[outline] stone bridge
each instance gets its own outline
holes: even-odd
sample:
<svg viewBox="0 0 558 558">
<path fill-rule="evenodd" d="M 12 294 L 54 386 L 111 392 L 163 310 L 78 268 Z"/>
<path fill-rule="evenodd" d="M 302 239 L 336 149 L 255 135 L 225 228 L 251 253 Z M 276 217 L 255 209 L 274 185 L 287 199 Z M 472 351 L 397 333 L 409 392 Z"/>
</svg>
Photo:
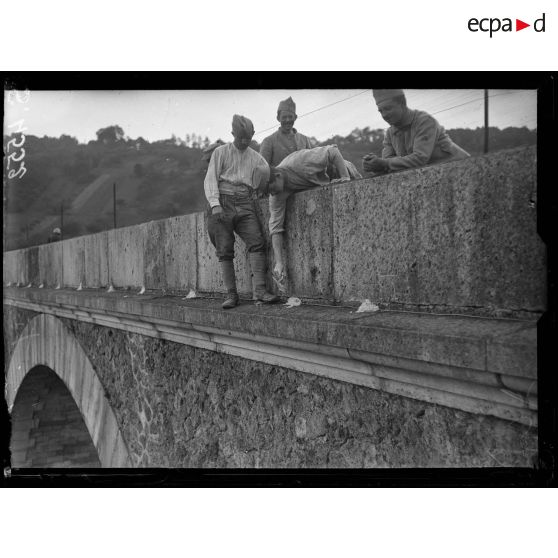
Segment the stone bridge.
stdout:
<svg viewBox="0 0 558 558">
<path fill-rule="evenodd" d="M 522 148 L 461 161 L 325 187 L 293 196 L 289 203 L 285 246 L 289 264 L 290 291 L 304 302 L 300 307 L 253 305 L 246 251 L 239 241 L 235 263 L 243 304 L 230 311 L 220 309 L 222 286 L 216 257 L 206 235 L 206 217 L 202 212 L 4 253 L 4 304 L 5 394 L 12 420 L 12 467 L 416 467 L 531 466 L 537 451 L 537 322 L 546 306 L 546 250 L 536 231 L 536 149 Z M 355 311 L 365 298 L 379 306 L 379 312 Z"/>
</svg>

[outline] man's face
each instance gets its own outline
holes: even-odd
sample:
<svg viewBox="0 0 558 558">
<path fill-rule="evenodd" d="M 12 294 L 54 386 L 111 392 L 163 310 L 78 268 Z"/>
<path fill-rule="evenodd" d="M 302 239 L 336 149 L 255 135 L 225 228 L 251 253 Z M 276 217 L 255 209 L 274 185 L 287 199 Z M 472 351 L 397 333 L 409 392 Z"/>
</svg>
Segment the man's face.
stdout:
<svg viewBox="0 0 558 558">
<path fill-rule="evenodd" d="M 297 118 L 295 114 L 289 111 L 281 111 L 279 115 L 279 120 L 282 130 L 289 133 L 292 129 Z"/>
<path fill-rule="evenodd" d="M 326 169 L 326 172 L 330 180 L 335 180 L 333 179 L 339 178 L 339 174 L 336 168 L 333 164 L 329 164 Z"/>
<path fill-rule="evenodd" d="M 233 132 L 232 134 L 234 138 L 233 145 L 238 149 L 242 151 L 246 150 L 250 145 L 254 133 L 250 134 L 244 131 L 237 133 Z"/>
<path fill-rule="evenodd" d="M 380 103 L 377 108 L 380 113 L 382 117 L 387 123 L 391 125 L 395 125 L 399 124 L 402 120 L 405 112 L 405 107 L 400 103 L 394 100 L 387 100 Z"/>
<path fill-rule="evenodd" d="M 272 195 L 276 195 L 284 191 L 284 180 L 283 176 L 281 172 L 276 171 L 272 173 L 270 182 L 269 187 L 269 193 Z"/>
</svg>

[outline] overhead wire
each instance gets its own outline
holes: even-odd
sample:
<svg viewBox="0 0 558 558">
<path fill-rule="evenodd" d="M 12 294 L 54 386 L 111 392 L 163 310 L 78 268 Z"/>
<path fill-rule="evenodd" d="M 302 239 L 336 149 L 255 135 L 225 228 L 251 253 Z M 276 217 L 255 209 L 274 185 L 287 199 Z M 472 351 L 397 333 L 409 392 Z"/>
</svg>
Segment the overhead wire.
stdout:
<svg viewBox="0 0 558 558">
<path fill-rule="evenodd" d="M 301 115 L 297 115 L 298 120 L 299 119 L 314 113 L 325 109 L 335 105 L 346 101 L 354 98 L 372 90 L 371 89 L 367 89 L 343 99 L 341 99 L 310 111 Z M 273 129 L 276 127 L 275 125 L 260 131 L 255 132 L 255 135 L 257 135 Z"/>
<path fill-rule="evenodd" d="M 317 108 L 303 114 L 298 115 L 298 119 L 302 118 L 338 104 L 342 103 L 372 91 L 372 89 L 367 89 Z M 437 110 L 430 110 L 426 109 L 430 114 L 434 115 L 439 114 L 474 103 L 484 101 L 484 94 L 483 96 L 472 99 Z M 522 93 L 525 90 L 514 90 L 493 94 L 488 96 L 489 99 L 512 94 Z M 431 90 L 418 90 L 418 94 L 414 94 L 414 101 L 420 104 L 420 95 L 427 95 L 431 94 Z M 458 93 L 464 98 L 472 94 L 475 94 L 475 91 L 459 91 Z M 274 129 L 275 125 L 265 129 L 257 131 L 254 135 L 258 135 Z M 445 92 L 440 92 L 442 98 L 447 94 L 446 90 Z M 429 98 L 429 104 L 432 103 L 432 98 Z"/>
<path fill-rule="evenodd" d="M 430 113 L 432 114 L 437 114 L 463 106 L 473 103 L 473 102 L 484 101 L 484 96 L 479 98 L 475 99 L 450 107 L 436 111 Z M 489 99 L 495 98 L 503 95 L 507 95 L 519 92 L 517 91 L 511 91 L 513 92 L 508 92 L 491 95 L 487 95 Z"/>
</svg>

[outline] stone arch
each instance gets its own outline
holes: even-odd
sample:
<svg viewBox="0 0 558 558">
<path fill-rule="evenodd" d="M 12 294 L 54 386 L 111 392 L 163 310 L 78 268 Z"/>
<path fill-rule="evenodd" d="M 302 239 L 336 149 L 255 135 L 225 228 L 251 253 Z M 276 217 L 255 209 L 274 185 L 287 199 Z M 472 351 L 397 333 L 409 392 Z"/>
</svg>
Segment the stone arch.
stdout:
<svg viewBox="0 0 558 558">
<path fill-rule="evenodd" d="M 102 385 L 87 355 L 75 337 L 59 319 L 51 315 L 39 314 L 28 323 L 19 337 L 10 362 L 6 379 L 6 399 L 11 413 L 19 389 L 28 372 L 38 366 L 45 366 L 51 369 L 64 383 L 75 401 L 98 453 L 102 467 L 128 467 L 131 463 L 127 446 L 118 426 L 115 415 L 106 396 Z"/>
<path fill-rule="evenodd" d="M 11 438 L 10 443 L 12 467 L 23 468 L 66 468 L 70 467 L 91 468 L 101 467 L 99 456 L 80 411 L 68 388 L 55 372 L 41 364 L 28 371 L 19 388 L 11 412 Z"/>
</svg>

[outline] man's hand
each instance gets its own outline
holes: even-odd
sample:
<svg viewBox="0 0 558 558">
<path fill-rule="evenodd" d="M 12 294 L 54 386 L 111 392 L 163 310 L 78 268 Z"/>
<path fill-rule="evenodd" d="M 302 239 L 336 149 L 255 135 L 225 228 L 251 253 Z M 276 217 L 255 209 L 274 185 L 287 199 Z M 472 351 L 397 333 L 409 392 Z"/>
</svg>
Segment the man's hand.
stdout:
<svg viewBox="0 0 558 558">
<path fill-rule="evenodd" d="M 283 263 L 276 263 L 274 267 L 273 272 L 274 276 L 279 280 L 283 280 L 286 276 L 285 272 L 284 265 Z"/>
<path fill-rule="evenodd" d="M 287 292 L 286 279 L 286 274 L 284 269 L 284 265 L 280 263 L 276 263 L 272 273 L 272 277 L 280 293 L 284 296 Z"/>
<path fill-rule="evenodd" d="M 218 205 L 219 206 L 214 206 L 212 209 L 212 215 L 214 215 L 222 213 L 223 211 L 222 207 Z"/>
<path fill-rule="evenodd" d="M 388 162 L 384 159 L 380 158 L 375 155 L 371 154 L 363 157 L 363 167 L 364 171 L 369 172 L 377 172 L 375 173 L 388 172 L 389 168 Z"/>
</svg>

